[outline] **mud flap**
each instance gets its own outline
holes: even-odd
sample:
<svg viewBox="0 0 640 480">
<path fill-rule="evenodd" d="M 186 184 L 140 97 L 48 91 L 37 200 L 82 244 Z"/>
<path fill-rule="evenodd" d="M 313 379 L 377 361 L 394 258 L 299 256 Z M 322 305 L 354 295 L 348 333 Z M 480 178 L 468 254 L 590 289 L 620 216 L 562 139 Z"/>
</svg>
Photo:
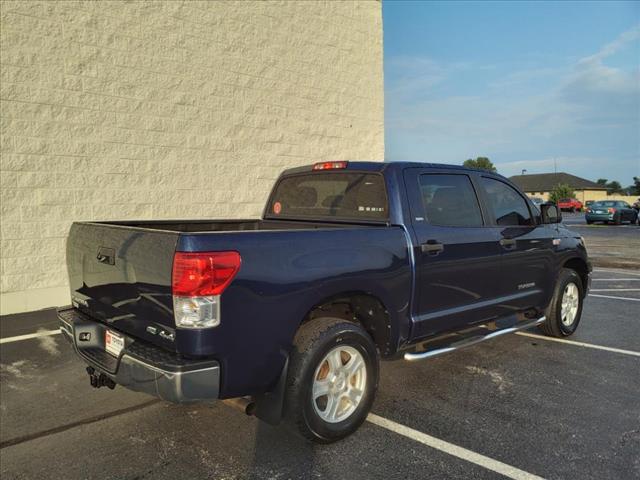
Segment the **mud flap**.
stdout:
<svg viewBox="0 0 640 480">
<path fill-rule="evenodd" d="M 259 395 L 254 398 L 255 404 L 255 416 L 261 420 L 271 425 L 277 425 L 281 422 L 283 414 L 283 410 L 287 379 L 289 358 L 288 355 L 278 380 L 273 390 L 269 392 Z"/>
</svg>

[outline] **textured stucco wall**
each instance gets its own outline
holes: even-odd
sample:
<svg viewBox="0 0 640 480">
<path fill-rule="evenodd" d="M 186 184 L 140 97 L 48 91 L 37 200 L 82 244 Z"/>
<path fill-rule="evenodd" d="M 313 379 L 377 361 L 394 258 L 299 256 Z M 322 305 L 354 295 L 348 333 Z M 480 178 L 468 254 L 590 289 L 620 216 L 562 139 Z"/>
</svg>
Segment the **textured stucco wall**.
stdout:
<svg viewBox="0 0 640 480">
<path fill-rule="evenodd" d="M 383 160 L 383 96 L 381 3 L 377 1 L 351 2 L 178 2 L 53 2 L 1 1 L 1 9 L 1 253 L 1 314 L 26 311 L 69 302 L 63 251 L 66 233 L 72 220 L 249 217 L 259 215 L 272 181 L 283 168 L 322 160 L 349 159 Z"/>
</svg>

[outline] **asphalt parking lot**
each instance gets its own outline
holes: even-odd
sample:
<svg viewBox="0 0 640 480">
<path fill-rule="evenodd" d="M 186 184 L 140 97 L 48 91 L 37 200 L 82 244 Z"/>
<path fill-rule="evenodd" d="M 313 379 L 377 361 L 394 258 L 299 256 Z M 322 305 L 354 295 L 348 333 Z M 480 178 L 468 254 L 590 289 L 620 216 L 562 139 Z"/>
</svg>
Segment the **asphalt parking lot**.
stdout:
<svg viewBox="0 0 640 480">
<path fill-rule="evenodd" d="M 614 225 L 595 224 L 587 225 L 583 213 L 572 213 L 563 212 L 563 222 L 573 230 L 582 235 L 585 239 L 591 260 L 595 264 L 603 267 L 633 269 L 640 270 L 640 226 L 626 223 L 618 226 Z"/>
<path fill-rule="evenodd" d="M 4 479 L 64 478 L 69 479 L 92 478 L 134 479 L 155 478 L 293 479 L 304 478 L 421 478 L 456 479 L 483 478 L 640 479 L 640 271 L 601 269 L 595 270 L 592 294 L 586 301 L 581 326 L 569 342 L 552 341 L 533 332 L 513 335 L 421 363 L 391 362 L 383 363 L 378 397 L 369 420 L 356 434 L 337 444 L 322 446 L 310 444 L 284 429 L 270 427 L 222 403 L 193 406 L 176 406 L 121 389 L 91 389 L 83 366 L 60 335 L 50 332 L 58 327 L 50 311 L 24 318 L 8 317 L 2 318 L 0 354 L 1 429 L 0 434 L 0 476 Z"/>
</svg>

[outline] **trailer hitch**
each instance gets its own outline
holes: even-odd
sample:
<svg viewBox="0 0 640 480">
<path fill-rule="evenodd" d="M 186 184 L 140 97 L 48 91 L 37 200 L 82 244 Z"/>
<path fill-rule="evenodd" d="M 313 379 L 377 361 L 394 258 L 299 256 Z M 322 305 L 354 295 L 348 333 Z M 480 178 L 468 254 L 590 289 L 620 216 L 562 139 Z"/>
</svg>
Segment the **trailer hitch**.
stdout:
<svg viewBox="0 0 640 480">
<path fill-rule="evenodd" d="M 89 376 L 91 386 L 95 388 L 99 388 L 105 386 L 112 390 L 114 389 L 116 385 L 114 381 L 109 377 L 103 373 L 98 373 L 93 367 L 89 366 L 86 369 Z"/>
</svg>

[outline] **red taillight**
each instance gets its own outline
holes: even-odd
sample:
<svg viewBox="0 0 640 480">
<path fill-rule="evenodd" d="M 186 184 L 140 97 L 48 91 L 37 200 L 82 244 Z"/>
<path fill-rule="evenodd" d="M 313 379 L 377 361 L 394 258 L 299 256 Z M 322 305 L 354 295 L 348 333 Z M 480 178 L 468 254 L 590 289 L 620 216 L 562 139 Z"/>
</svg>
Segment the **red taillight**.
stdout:
<svg viewBox="0 0 640 480">
<path fill-rule="evenodd" d="M 616 209 L 614 208 L 608 208 L 608 213 L 614 214 L 616 211 Z"/>
<path fill-rule="evenodd" d="M 314 164 L 313 169 L 314 170 L 320 170 L 341 169 L 345 169 L 347 166 L 348 162 L 346 161 L 335 161 L 333 162 L 322 162 Z"/>
<path fill-rule="evenodd" d="M 231 282 L 239 270 L 241 263 L 240 253 L 233 251 L 224 252 L 201 252 L 197 253 L 175 252 L 172 276 L 172 291 L 174 296 L 183 296 L 192 297 L 220 295 Z"/>
</svg>

